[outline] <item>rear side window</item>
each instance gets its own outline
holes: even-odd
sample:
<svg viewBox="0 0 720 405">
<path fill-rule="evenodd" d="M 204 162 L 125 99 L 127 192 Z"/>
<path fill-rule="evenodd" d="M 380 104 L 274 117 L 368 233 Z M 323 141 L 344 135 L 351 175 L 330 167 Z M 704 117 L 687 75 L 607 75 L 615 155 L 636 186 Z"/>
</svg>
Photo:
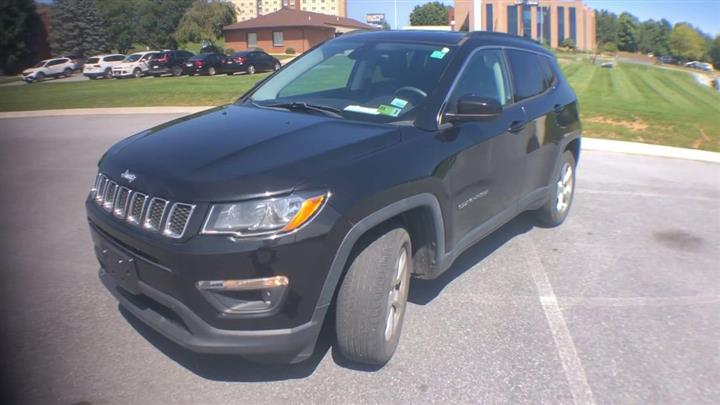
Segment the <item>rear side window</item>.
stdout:
<svg viewBox="0 0 720 405">
<path fill-rule="evenodd" d="M 63 59 L 55 59 L 57 60 L 53 60 L 49 62 L 48 62 L 47 66 L 52 66 L 61 64 L 65 62 L 67 60 Z"/>
<path fill-rule="evenodd" d="M 99 58 L 97 57 L 92 57 L 87 59 L 86 64 L 93 64 L 98 62 L 99 60 Z"/>
<path fill-rule="evenodd" d="M 556 81 L 556 77 L 552 67 L 551 62 L 549 58 L 543 56 L 537 55 L 541 69 L 543 74 L 544 84 L 545 89 L 548 89 L 555 85 Z"/>
<path fill-rule="evenodd" d="M 546 59 L 532 52 L 528 52 L 515 50 L 506 50 L 513 81 L 515 102 L 520 101 L 534 96 L 540 94 L 546 90 L 546 75 L 539 59 Z"/>
</svg>

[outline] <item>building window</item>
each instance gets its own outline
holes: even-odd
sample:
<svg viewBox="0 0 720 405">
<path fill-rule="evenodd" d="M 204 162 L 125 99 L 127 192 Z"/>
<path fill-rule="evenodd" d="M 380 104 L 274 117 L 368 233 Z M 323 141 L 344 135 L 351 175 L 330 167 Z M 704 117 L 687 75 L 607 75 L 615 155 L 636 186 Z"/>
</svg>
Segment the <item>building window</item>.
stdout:
<svg viewBox="0 0 720 405">
<path fill-rule="evenodd" d="M 528 4 L 523 4 L 522 9 L 522 14 L 523 36 L 531 39 L 532 33 L 532 6 Z"/>
<path fill-rule="evenodd" d="M 492 32 L 494 28 L 493 25 L 493 5 L 491 4 L 486 4 L 486 30 Z"/>
<path fill-rule="evenodd" d="M 536 39 L 537 37 L 541 43 L 550 45 L 551 29 L 550 9 L 547 7 L 538 7 L 537 10 Z"/>
<path fill-rule="evenodd" d="M 558 46 L 564 41 L 565 37 L 565 8 L 563 7 L 559 7 L 557 8 L 558 14 L 557 18 L 558 20 Z"/>
<path fill-rule="evenodd" d="M 273 46 L 277 47 L 281 47 L 284 46 L 284 42 L 283 33 L 282 31 L 274 31 L 273 34 Z"/>
<path fill-rule="evenodd" d="M 507 7 L 507 18 L 508 34 L 514 35 L 518 35 L 518 19 L 517 6 L 512 5 Z"/>
<path fill-rule="evenodd" d="M 569 7 L 569 19 L 570 37 L 577 45 L 576 26 L 576 8 L 574 7 Z"/>
<path fill-rule="evenodd" d="M 247 44 L 248 48 L 252 48 L 257 47 L 257 34 L 253 32 L 249 32 L 248 34 L 247 32 Z"/>
</svg>

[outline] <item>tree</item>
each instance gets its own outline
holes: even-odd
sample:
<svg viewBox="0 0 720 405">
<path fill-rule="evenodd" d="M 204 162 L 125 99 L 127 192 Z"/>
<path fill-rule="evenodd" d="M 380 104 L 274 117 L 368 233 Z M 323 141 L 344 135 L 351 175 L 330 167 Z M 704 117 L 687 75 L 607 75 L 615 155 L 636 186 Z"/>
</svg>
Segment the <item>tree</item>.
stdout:
<svg viewBox="0 0 720 405">
<path fill-rule="evenodd" d="M 98 4 L 99 11 L 104 23 L 108 41 L 108 47 L 115 50 L 119 53 L 126 54 L 131 48 L 136 39 L 135 33 L 138 17 L 135 11 L 138 5 L 138 0 L 100 0 Z"/>
<path fill-rule="evenodd" d="M 713 39 L 711 43 L 709 51 L 709 56 L 711 61 L 715 67 L 720 69 L 720 34 Z"/>
<path fill-rule="evenodd" d="M 599 10 L 596 15 L 596 36 L 598 44 L 602 45 L 608 43 L 612 43 L 617 44 L 618 40 L 617 31 L 617 15 L 606 10 Z"/>
<path fill-rule="evenodd" d="M 30 56 L 31 24 L 31 20 L 35 12 L 35 5 L 33 0 L 6 0 L 0 2 L 0 68 L 6 73 L 15 73 L 22 68 Z"/>
<path fill-rule="evenodd" d="M 383 19 L 381 22 L 381 30 L 391 30 L 391 27 L 389 23 Z"/>
<path fill-rule="evenodd" d="M 410 22 L 412 26 L 425 26 L 444 25 L 448 25 L 448 7 L 441 3 L 436 1 L 437 2 L 427 3 L 415 6 L 410 15 Z"/>
<path fill-rule="evenodd" d="M 618 17 L 617 24 L 617 36 L 618 40 L 617 42 L 619 50 L 630 52 L 634 52 L 638 50 L 638 40 L 637 42 L 639 20 L 636 17 L 628 13 L 624 12 Z"/>
<path fill-rule="evenodd" d="M 176 29 L 181 18 L 192 4 L 192 0 L 138 0 L 137 12 L 138 18 L 136 29 L 136 33 L 137 41 L 149 47 L 157 49 L 176 48 L 177 43 L 172 34 Z"/>
<path fill-rule="evenodd" d="M 222 35 L 222 27 L 230 24 L 236 22 L 235 8 L 232 3 L 221 1 L 196 0 L 182 17 L 174 34 L 175 39 L 179 42 L 183 43 L 190 42 L 199 42 L 205 40 L 213 41 L 219 39 Z"/>
<path fill-rule="evenodd" d="M 671 54 L 678 59 L 683 61 L 696 60 L 702 59 L 707 50 L 705 41 L 701 35 L 690 25 L 686 23 L 677 23 L 670 34 L 669 43 Z"/>
<path fill-rule="evenodd" d="M 95 54 L 108 50 L 109 48 L 106 38 L 105 28 L 95 0 L 57 0 L 53 3 L 50 13 L 50 23 L 51 27 L 50 44 L 52 51 L 56 54 L 83 56 Z"/>
<path fill-rule="evenodd" d="M 638 29 L 638 35 L 637 39 L 638 43 L 638 49 L 644 53 L 652 53 L 656 55 L 665 55 L 669 54 L 669 44 L 668 44 L 670 32 L 672 31 L 672 25 L 666 20 L 664 19 L 660 21 L 650 20 L 641 23 Z"/>
<path fill-rule="evenodd" d="M 571 38 L 566 38 L 561 42 L 560 46 L 564 48 L 571 49 L 573 50 L 576 49 L 576 45 L 575 41 Z"/>
</svg>

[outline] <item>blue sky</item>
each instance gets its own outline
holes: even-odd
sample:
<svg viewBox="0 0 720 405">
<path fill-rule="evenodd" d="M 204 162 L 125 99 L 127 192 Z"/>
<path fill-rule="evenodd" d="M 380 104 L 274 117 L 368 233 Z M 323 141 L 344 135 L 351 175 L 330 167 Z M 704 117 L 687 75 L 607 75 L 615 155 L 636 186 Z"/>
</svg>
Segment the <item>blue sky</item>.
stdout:
<svg viewBox="0 0 720 405">
<path fill-rule="evenodd" d="M 585 0 L 586 4 L 595 9 L 605 9 L 618 13 L 628 11 L 642 20 L 667 18 L 671 23 L 688 22 L 699 28 L 705 32 L 714 36 L 720 34 L 720 0 L 677 0 L 673 1 L 665 0 Z M 366 13 L 385 13 L 388 23 L 394 27 L 394 0 L 348 0 L 348 16 L 364 22 Z M 408 17 L 415 5 L 425 3 L 430 0 L 397 0 L 398 20 L 398 26 L 408 25 Z M 445 0 L 444 3 L 450 5 L 455 3 L 451 0 Z"/>
</svg>

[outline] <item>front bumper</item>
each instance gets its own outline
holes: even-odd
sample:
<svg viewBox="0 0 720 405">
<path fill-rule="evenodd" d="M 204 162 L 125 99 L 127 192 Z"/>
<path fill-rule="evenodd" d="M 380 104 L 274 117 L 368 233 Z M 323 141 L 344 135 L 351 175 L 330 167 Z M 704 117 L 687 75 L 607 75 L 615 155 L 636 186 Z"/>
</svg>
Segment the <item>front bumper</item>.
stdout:
<svg viewBox="0 0 720 405">
<path fill-rule="evenodd" d="M 325 315 L 328 305 L 318 305 L 319 296 L 343 233 L 350 225 L 328 205 L 314 220 L 298 233 L 275 239 L 238 241 L 226 236 L 213 235 L 191 236 L 183 240 L 171 240 L 156 233 L 150 233 L 111 216 L 89 199 L 86 205 L 91 234 L 101 268 L 100 279 L 121 304 L 143 322 L 178 344 L 195 352 L 255 355 L 287 362 L 301 361 L 311 355 Z M 279 307 L 264 313 L 238 314 L 223 312 L 197 286 L 197 282 L 203 280 L 249 279 L 285 275 L 290 281 Z M 118 274 L 117 266 L 108 264 L 108 260 L 134 261 L 127 276 Z M 203 220 L 201 211 L 188 230 Z M 108 250 L 117 254 L 105 255 Z"/>
</svg>

